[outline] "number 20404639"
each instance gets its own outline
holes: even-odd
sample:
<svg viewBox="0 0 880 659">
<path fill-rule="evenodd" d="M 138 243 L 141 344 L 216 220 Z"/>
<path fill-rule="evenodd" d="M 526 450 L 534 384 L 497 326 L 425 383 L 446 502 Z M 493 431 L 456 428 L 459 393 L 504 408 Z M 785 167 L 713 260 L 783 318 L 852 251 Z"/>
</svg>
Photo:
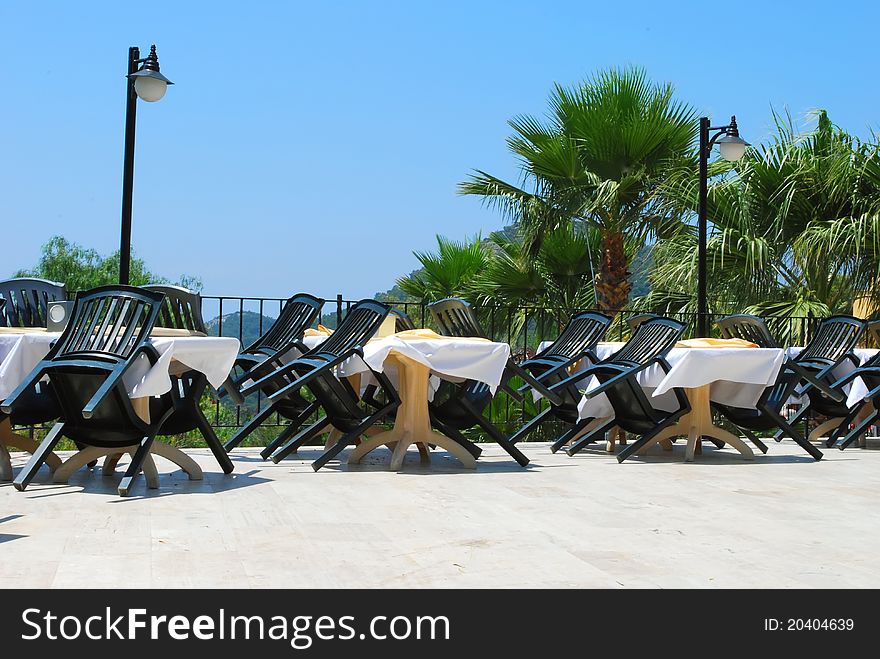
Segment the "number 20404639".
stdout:
<svg viewBox="0 0 880 659">
<path fill-rule="evenodd" d="M 764 631 L 851 631 L 855 628 L 853 619 L 845 618 L 830 619 L 826 618 L 790 618 L 786 619 L 764 618 Z"/>
</svg>

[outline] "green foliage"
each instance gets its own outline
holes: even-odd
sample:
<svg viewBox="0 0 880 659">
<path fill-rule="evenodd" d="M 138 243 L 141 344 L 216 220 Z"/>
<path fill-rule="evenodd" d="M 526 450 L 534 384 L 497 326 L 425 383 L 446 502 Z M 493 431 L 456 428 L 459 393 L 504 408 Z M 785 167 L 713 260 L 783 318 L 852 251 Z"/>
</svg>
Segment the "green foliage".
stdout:
<svg viewBox="0 0 880 659">
<path fill-rule="evenodd" d="M 65 283 L 69 291 L 85 290 L 94 287 L 118 283 L 119 279 L 119 251 L 103 257 L 95 250 L 69 241 L 61 236 L 53 236 L 42 247 L 40 260 L 34 268 L 15 272 L 14 277 L 37 277 Z M 135 286 L 149 284 L 170 283 L 168 279 L 150 272 L 142 259 L 133 256 L 130 263 L 130 283 Z M 183 274 L 176 283 L 192 290 L 200 291 L 202 287 L 201 279 Z"/>
<path fill-rule="evenodd" d="M 408 295 L 419 300 L 427 302 L 434 301 L 448 297 L 463 297 L 470 300 L 474 280 L 487 266 L 491 257 L 479 236 L 461 242 L 457 242 L 439 235 L 436 237 L 439 249 L 435 252 L 413 252 L 423 268 L 397 280 L 397 285 Z"/>
<path fill-rule="evenodd" d="M 710 310 L 715 314 L 741 312 L 793 317 L 850 311 L 855 297 L 866 296 L 878 299 L 880 271 L 880 158 L 877 144 L 863 143 L 832 124 L 824 110 L 818 112 L 815 130 L 799 133 L 789 116 L 775 115 L 776 133 L 769 143 L 753 148 L 737 163 L 713 163 L 710 173 L 717 177 L 708 190 L 708 216 L 711 222 L 708 246 Z M 690 228 L 658 244 L 654 252 L 654 266 L 650 277 L 652 291 L 642 302 L 655 310 L 694 310 L 697 256 L 696 233 Z M 695 170 L 678 172 L 664 187 L 664 196 L 684 212 L 696 211 L 698 178 Z"/>
<path fill-rule="evenodd" d="M 518 117 L 509 122 L 514 132 L 507 145 L 521 163 L 523 184 L 517 186 L 479 170 L 459 186 L 460 193 L 481 196 L 487 205 L 497 208 L 511 221 L 520 225 L 527 252 L 533 256 L 539 254 L 542 243 L 560 230 L 574 230 L 576 235 L 584 235 L 593 228 L 603 237 L 625 236 L 639 247 L 649 239 L 671 235 L 680 230 L 679 214 L 657 194 L 669 173 L 696 162 L 695 144 L 697 124 L 693 109 L 674 99 L 672 85 L 652 83 L 640 68 L 606 70 L 571 90 L 557 85 L 550 99 L 551 113 L 547 121 L 529 116 Z M 627 290 L 627 262 L 620 263 L 616 254 L 614 259 L 600 261 L 601 274 L 611 296 Z"/>
</svg>

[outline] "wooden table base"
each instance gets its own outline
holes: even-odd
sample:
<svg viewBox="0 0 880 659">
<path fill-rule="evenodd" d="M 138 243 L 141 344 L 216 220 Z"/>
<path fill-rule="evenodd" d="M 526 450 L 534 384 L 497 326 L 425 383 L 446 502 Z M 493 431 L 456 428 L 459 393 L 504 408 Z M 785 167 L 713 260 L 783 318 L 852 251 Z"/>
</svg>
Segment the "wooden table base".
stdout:
<svg viewBox="0 0 880 659">
<path fill-rule="evenodd" d="M 661 432 L 638 452 L 642 455 L 653 445 L 677 436 L 688 436 L 688 442 L 685 454 L 685 461 L 693 461 L 695 454 L 701 453 L 701 441 L 703 437 L 709 437 L 723 442 L 737 449 L 745 460 L 754 460 L 754 454 L 749 446 L 737 436 L 713 424 L 710 400 L 710 385 L 706 385 L 699 387 L 685 390 L 691 405 L 691 412 L 685 415 L 674 425 Z"/>
<path fill-rule="evenodd" d="M 133 454 L 137 450 L 138 445 L 121 448 L 114 448 L 87 447 L 79 451 L 65 461 L 53 473 L 53 483 L 67 483 L 70 477 L 81 468 L 94 460 L 104 457 L 102 471 L 103 475 L 113 474 L 119 459 L 123 453 Z M 179 466 L 188 476 L 190 480 L 202 480 L 203 474 L 202 469 L 192 458 L 176 447 L 154 440 L 151 446 L 150 453 L 145 459 L 143 465 L 143 472 L 146 479 L 148 488 L 155 489 L 159 488 L 158 473 L 152 455 L 161 456 Z"/>
<path fill-rule="evenodd" d="M 19 449 L 33 454 L 39 446 L 39 442 L 13 432 L 9 418 L 0 422 L 0 481 L 11 481 L 13 476 L 10 455 L 7 447 Z M 61 465 L 61 460 L 56 454 L 50 453 L 45 462 L 53 472 Z"/>
<path fill-rule="evenodd" d="M 349 458 L 349 464 L 357 464 L 366 455 L 380 446 L 394 444 L 391 462 L 391 470 L 398 470 L 402 467 L 406 452 L 410 445 L 414 444 L 418 446 L 422 461 L 429 459 L 428 445 L 433 444 L 442 448 L 457 458 L 465 468 L 476 468 L 476 460 L 466 449 L 457 442 L 432 428 L 428 409 L 428 390 L 430 371 L 427 367 L 403 356 L 392 353 L 387 360 L 395 360 L 398 368 L 401 404 L 397 411 L 394 427 L 389 431 L 382 432 L 364 441 L 354 449 Z"/>
</svg>

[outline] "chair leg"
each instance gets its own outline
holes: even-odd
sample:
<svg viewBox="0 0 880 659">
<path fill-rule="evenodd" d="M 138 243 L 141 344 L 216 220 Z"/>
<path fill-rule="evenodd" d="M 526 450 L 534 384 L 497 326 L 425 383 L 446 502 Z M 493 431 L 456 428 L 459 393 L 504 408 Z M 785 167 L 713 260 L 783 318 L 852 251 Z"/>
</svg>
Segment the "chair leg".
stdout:
<svg viewBox="0 0 880 659">
<path fill-rule="evenodd" d="M 311 414 L 315 412 L 320 406 L 316 403 L 312 403 L 293 419 L 288 426 L 283 429 L 279 435 L 268 444 L 260 453 L 261 457 L 265 460 L 268 460 L 274 451 L 284 444 L 294 433 L 298 431 Z"/>
<path fill-rule="evenodd" d="M 809 403 L 803 405 L 802 409 L 789 421 L 786 422 L 793 427 L 809 412 L 810 408 Z M 774 438 L 776 442 L 781 442 L 783 437 L 788 433 L 781 429 L 774 434 Z"/>
<path fill-rule="evenodd" d="M 512 435 L 507 440 L 512 446 L 521 440 L 538 425 L 544 421 L 547 416 L 551 414 L 553 408 L 549 407 L 540 412 Z"/>
<path fill-rule="evenodd" d="M 765 413 L 775 420 L 784 434 L 792 439 L 816 460 L 819 461 L 823 456 L 822 452 L 807 440 L 802 437 L 793 426 L 792 424 L 779 414 L 769 409 L 764 408 Z"/>
<path fill-rule="evenodd" d="M 570 457 L 576 454 L 586 446 L 591 443 L 597 441 L 597 437 L 600 437 L 616 423 L 613 417 L 609 421 L 595 429 L 594 431 L 579 439 L 566 450 L 566 452 Z"/>
<path fill-rule="evenodd" d="M 825 445 L 828 448 L 832 448 L 835 444 L 842 433 L 846 431 L 850 425 L 862 410 L 862 406 L 861 405 L 853 409 L 834 430 L 830 433 Z"/>
<path fill-rule="evenodd" d="M 228 453 L 239 445 L 264 421 L 272 414 L 275 408 L 275 404 L 269 403 L 264 409 L 259 412 L 229 440 L 224 445 L 224 450 Z"/>
<path fill-rule="evenodd" d="M 690 411 L 690 407 L 688 406 L 677 412 L 658 425 L 645 435 L 641 436 L 638 440 L 628 445 L 618 453 L 617 458 L 618 462 L 621 463 L 645 446 L 659 433 L 679 420 L 680 417 Z"/>
<path fill-rule="evenodd" d="M 582 419 L 577 422 L 570 428 L 565 431 L 555 440 L 551 446 L 551 453 L 556 453 L 583 430 L 594 419 L 590 418 L 591 419 Z"/>
<path fill-rule="evenodd" d="M 339 438 L 337 442 L 310 465 L 316 473 L 328 462 L 336 457 L 345 448 L 361 435 L 369 428 L 377 422 L 383 419 L 400 406 L 400 402 L 398 398 L 384 407 L 378 410 L 363 421 L 353 430 Z"/>
<path fill-rule="evenodd" d="M 440 422 L 432 417 L 431 421 L 433 426 L 442 433 L 455 441 L 465 448 L 477 460 L 480 456 L 483 450 L 473 442 L 469 440 L 458 430 Z"/>
<path fill-rule="evenodd" d="M 60 440 L 62 436 L 62 432 L 65 425 L 64 422 L 58 422 L 52 428 L 37 448 L 13 482 L 15 489 L 19 491 L 24 491 L 48 456 Z"/>
<path fill-rule="evenodd" d="M 848 434 L 840 444 L 838 448 L 843 450 L 859 437 L 862 433 L 866 432 L 868 428 L 880 418 L 880 411 L 876 410 L 864 419 Z"/>
<path fill-rule="evenodd" d="M 522 467 L 526 467 L 531 461 L 493 425 L 480 414 L 476 414 L 472 409 L 471 411 L 479 426 L 500 446 Z"/>
<path fill-rule="evenodd" d="M 227 453 L 224 449 L 210 424 L 198 406 L 198 402 L 194 402 L 194 406 L 197 425 L 204 439 L 215 458 L 218 462 L 223 472 L 227 474 L 234 470 L 234 466 Z"/>
<path fill-rule="evenodd" d="M 270 455 L 270 460 L 276 464 L 303 445 L 315 436 L 321 433 L 329 423 L 326 415 L 305 428 L 289 441 Z"/>
<path fill-rule="evenodd" d="M 132 456 L 131 462 L 128 467 L 118 487 L 118 494 L 123 497 L 128 495 L 135 479 L 141 471 L 145 459 L 149 454 L 155 435 L 151 435 L 143 438 L 139 446 Z"/>
<path fill-rule="evenodd" d="M 768 453 L 768 448 L 766 444 L 762 441 L 753 433 L 747 429 L 739 427 L 736 428 L 740 431 L 764 454 Z"/>
</svg>

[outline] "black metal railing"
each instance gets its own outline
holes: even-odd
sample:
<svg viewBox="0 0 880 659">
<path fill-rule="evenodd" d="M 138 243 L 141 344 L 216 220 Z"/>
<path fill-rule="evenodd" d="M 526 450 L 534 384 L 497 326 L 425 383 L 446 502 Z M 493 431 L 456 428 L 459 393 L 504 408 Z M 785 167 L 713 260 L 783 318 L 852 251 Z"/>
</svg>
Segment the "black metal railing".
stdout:
<svg viewBox="0 0 880 659">
<path fill-rule="evenodd" d="M 492 339 L 508 343 L 517 361 L 533 356 L 542 342 L 554 340 L 572 314 L 586 309 L 555 310 L 531 306 L 475 305 L 475 309 L 486 332 Z M 280 311 L 285 300 L 281 298 L 220 296 L 205 295 L 203 299 L 203 314 L 210 334 L 235 337 L 245 346 L 267 330 Z M 804 345 L 810 338 L 821 319 L 812 317 L 765 317 L 772 333 L 785 345 Z M 489 413 L 492 421 L 497 424 L 513 426 L 535 412 L 528 401 L 521 403 L 501 392 L 491 406 Z M 219 428 L 235 428 L 265 404 L 259 397 L 242 410 L 226 402 L 214 404 L 214 425 Z M 316 323 L 333 329 L 357 301 L 339 294 L 329 297 Z M 385 300 L 409 316 L 417 326 L 435 329 L 426 305 L 418 302 Z M 637 309 L 624 309 L 614 314 L 615 318 L 606 336 L 607 340 L 624 341 L 630 336 L 630 329 L 626 321 L 630 316 L 649 311 Z M 691 338 L 696 329 L 696 313 L 680 312 L 666 315 L 686 324 L 685 338 Z M 284 419 L 276 419 L 269 427 L 285 423 Z M 868 347 L 872 340 L 866 336 L 862 343 Z"/>
</svg>

